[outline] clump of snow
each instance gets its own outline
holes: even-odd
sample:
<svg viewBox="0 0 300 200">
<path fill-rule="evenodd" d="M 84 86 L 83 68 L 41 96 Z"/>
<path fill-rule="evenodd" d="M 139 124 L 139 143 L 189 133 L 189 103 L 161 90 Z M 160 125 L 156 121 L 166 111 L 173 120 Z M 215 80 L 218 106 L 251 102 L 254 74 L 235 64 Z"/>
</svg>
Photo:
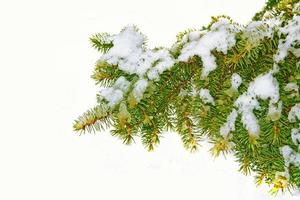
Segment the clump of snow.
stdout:
<svg viewBox="0 0 300 200">
<path fill-rule="evenodd" d="M 297 121 L 298 120 L 300 120 L 300 103 L 297 103 L 297 104 L 293 106 L 289 112 L 288 116 L 288 120 L 293 123 Z"/>
<path fill-rule="evenodd" d="M 110 64 L 117 65 L 119 69 L 120 69 L 129 74 L 136 74 L 142 78 L 150 68 L 153 71 L 148 73 L 148 79 L 158 79 L 158 74 L 160 74 L 174 65 L 175 60 L 171 55 L 168 50 L 164 49 L 160 49 L 150 50 L 145 47 L 145 42 L 146 38 L 133 26 L 127 26 L 118 34 L 114 36 L 112 41 L 113 47 L 109 49 L 107 53 L 103 54 L 100 60 L 104 60 Z"/>
<path fill-rule="evenodd" d="M 201 37 L 197 37 L 192 34 L 192 40 L 185 44 L 178 58 L 179 61 L 187 61 L 191 57 L 197 55 L 201 58 L 203 64 L 202 77 L 206 77 L 211 71 L 215 70 L 217 66 L 215 57 L 212 55 L 211 51 L 215 49 L 219 52 L 226 54 L 228 50 L 235 45 L 236 41 L 235 36 L 236 32 L 238 32 L 238 28 L 234 25 L 230 23 L 229 19 L 221 19 L 216 22 L 211 26 L 210 30 Z"/>
<path fill-rule="evenodd" d="M 254 81 L 250 83 L 248 90 L 248 94 L 253 94 L 251 95 L 256 96 L 264 100 L 268 99 L 269 98 L 272 103 L 276 103 L 279 99 L 279 85 L 276 79 L 274 78 L 272 73 L 266 73 L 268 74 L 258 76 Z"/>
<path fill-rule="evenodd" d="M 279 98 L 279 85 L 277 81 L 273 76 L 271 72 L 267 73 L 268 74 L 258 76 L 254 81 L 250 83 L 247 91 L 243 94 L 236 100 L 235 105 L 239 110 L 242 116 L 241 120 L 246 129 L 248 130 L 249 134 L 257 136 L 259 135 L 260 129 L 256 118 L 253 112 L 255 108 L 256 109 L 260 109 L 259 102 L 256 100 L 259 98 L 265 100 L 270 99 L 270 105 L 278 102 Z"/>
<path fill-rule="evenodd" d="M 142 48 L 144 44 L 145 40 L 144 36 L 138 32 L 134 26 L 127 26 L 117 35 L 113 36 L 113 47 L 109 49 L 107 53 L 103 55 L 102 59 L 106 60 L 108 63 L 118 65 L 116 64 L 120 64 L 124 69 L 129 66 L 122 66 L 126 64 L 120 60 L 125 59 L 132 59 L 137 56 L 139 56 L 142 52 Z"/>
<path fill-rule="evenodd" d="M 290 146 L 286 145 L 282 147 L 281 146 L 280 151 L 284 159 L 285 163 L 285 169 L 287 172 L 288 174 L 288 170 L 287 170 L 290 164 L 292 164 L 296 166 L 300 167 L 300 153 L 293 150 Z M 300 149 L 300 129 L 298 128 L 293 128 L 291 131 L 291 137 L 294 144 L 298 146 L 298 149 Z"/>
<path fill-rule="evenodd" d="M 192 31 L 194 32 L 190 32 L 188 35 L 189 42 L 190 41 L 195 41 L 199 39 L 201 35 L 199 34 L 202 34 L 198 31 Z"/>
<path fill-rule="evenodd" d="M 115 89 L 111 87 L 106 87 L 108 88 L 101 88 L 100 90 L 100 94 L 104 99 L 108 101 L 108 105 L 111 107 L 112 107 L 121 101 L 123 97 L 123 92 L 119 89 Z"/>
<path fill-rule="evenodd" d="M 288 83 L 284 88 L 285 91 L 289 92 L 294 90 L 296 92 L 300 91 L 299 90 L 299 86 L 295 83 L 291 82 L 293 83 Z"/>
<path fill-rule="evenodd" d="M 286 145 L 282 147 L 281 146 L 280 151 L 284 159 L 285 163 L 285 167 L 288 168 L 290 164 L 294 164 L 296 166 L 300 166 L 300 153 L 295 152 L 290 146 Z"/>
<path fill-rule="evenodd" d="M 238 111 L 237 113 L 236 109 L 233 109 L 227 118 L 227 120 L 220 129 L 220 133 L 224 138 L 227 137 L 230 132 L 231 131 L 235 131 L 235 122 L 238 115 Z"/>
<path fill-rule="evenodd" d="M 293 152 L 290 156 L 289 158 L 289 162 L 297 166 L 300 166 L 300 153 Z"/>
<path fill-rule="evenodd" d="M 248 24 L 245 28 L 244 32 L 243 32 L 246 37 L 248 38 L 251 43 L 255 44 L 261 40 L 265 38 L 269 38 L 273 37 L 274 31 L 274 29 L 280 25 L 281 23 L 281 21 L 277 18 L 271 18 L 260 21 L 253 21 Z"/>
<path fill-rule="evenodd" d="M 130 82 L 126 80 L 126 78 L 122 76 L 118 78 L 114 84 L 114 87 L 117 88 L 118 88 L 124 92 L 126 92 L 128 89 Z"/>
<path fill-rule="evenodd" d="M 231 85 L 233 89 L 238 90 L 238 89 L 242 82 L 242 79 L 239 74 L 235 73 L 233 73 L 231 79 Z"/>
<path fill-rule="evenodd" d="M 161 74 L 165 71 L 169 69 L 173 66 L 175 62 L 173 58 L 171 56 L 169 52 L 165 49 L 161 49 L 157 51 L 149 51 L 148 54 L 148 58 L 151 63 L 152 68 L 150 68 L 147 74 L 149 80 L 158 80 L 159 78 L 159 74 Z"/>
<path fill-rule="evenodd" d="M 201 100 L 205 103 L 215 105 L 214 99 L 211 95 L 208 89 L 202 89 L 204 88 L 200 89 L 199 93 Z"/>
<path fill-rule="evenodd" d="M 280 151 L 281 153 L 285 159 L 289 157 L 293 151 L 293 149 L 287 145 L 286 145 L 282 147 L 281 146 Z"/>
<path fill-rule="evenodd" d="M 134 96 L 138 102 L 139 101 L 141 100 L 146 89 L 148 85 L 148 81 L 144 79 L 141 79 L 139 80 L 135 83 L 133 91 L 132 91 Z"/>
<path fill-rule="evenodd" d="M 110 64 L 117 65 L 119 69 L 129 74 L 135 74 L 139 76 L 140 80 L 136 82 L 136 83 L 132 92 L 139 102 L 142 97 L 144 92 L 148 84 L 147 79 L 152 80 L 158 80 L 160 74 L 169 69 L 175 64 L 175 60 L 167 49 L 160 48 L 160 49 L 146 49 L 145 44 L 146 38 L 139 32 L 135 26 L 126 26 L 119 34 L 109 37 L 113 45 L 106 53 L 104 53 L 100 59 L 101 61 L 105 61 Z M 113 87 L 106 88 L 102 88 L 100 92 L 101 96 L 108 101 L 110 106 L 114 106 L 116 104 L 120 102 L 123 97 L 123 93 L 127 91 L 130 83 L 123 77 L 120 77 L 115 83 Z"/>
<path fill-rule="evenodd" d="M 158 70 L 155 68 L 150 69 L 147 73 L 147 77 L 150 79 L 148 80 L 158 80 L 159 76 Z"/>
<path fill-rule="evenodd" d="M 260 107 L 258 101 L 250 96 L 244 95 L 243 95 L 239 97 L 235 104 L 236 105 L 238 106 L 239 110 L 239 111 L 242 115 L 241 119 L 243 124 L 248 131 L 250 135 L 254 135 L 258 136 L 260 131 L 260 126 L 259 128 L 258 122 L 253 112 L 254 109 L 260 109 Z"/>
<path fill-rule="evenodd" d="M 126 78 L 122 76 L 118 78 L 112 87 L 104 87 L 100 89 L 100 94 L 104 99 L 108 101 L 108 105 L 111 107 L 115 105 L 121 101 L 123 97 L 123 95 L 128 89 L 130 82 L 126 80 Z"/>
<path fill-rule="evenodd" d="M 288 23 L 287 25 L 279 29 L 280 33 L 286 35 L 286 37 L 285 39 L 281 39 L 279 40 L 278 51 L 276 55 L 274 57 L 275 62 L 277 62 L 277 63 L 283 60 L 287 55 L 288 51 L 295 53 L 295 55 L 299 57 L 300 55 L 299 48 L 298 50 L 295 48 L 294 47 L 295 44 L 300 41 L 300 16 L 295 15 Z"/>
<path fill-rule="evenodd" d="M 296 128 L 295 128 L 291 130 L 291 134 L 292 140 L 295 145 L 299 145 L 300 143 L 300 129 Z"/>
<path fill-rule="evenodd" d="M 289 178 L 289 172 L 288 167 L 289 169 L 290 164 L 292 164 L 296 166 L 300 166 L 300 153 L 295 152 L 290 146 L 287 145 L 280 147 L 280 152 L 282 155 L 284 159 L 285 165 L 285 173 L 284 171 L 285 177 Z"/>
</svg>

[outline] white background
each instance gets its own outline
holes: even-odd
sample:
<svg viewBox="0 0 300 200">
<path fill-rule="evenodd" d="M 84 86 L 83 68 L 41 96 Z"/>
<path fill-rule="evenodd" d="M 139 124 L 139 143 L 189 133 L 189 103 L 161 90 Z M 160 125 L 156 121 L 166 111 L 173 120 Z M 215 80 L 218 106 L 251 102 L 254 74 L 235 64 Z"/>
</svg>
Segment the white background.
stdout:
<svg viewBox="0 0 300 200">
<path fill-rule="evenodd" d="M 183 149 L 179 136 L 173 133 L 165 134 L 160 146 L 153 152 L 147 152 L 137 139 L 134 145 L 126 146 L 107 132 L 79 136 L 72 131 L 73 120 L 83 112 L 94 105 L 97 88 L 90 76 L 99 54 L 91 48 L 88 39 L 93 33 L 107 31 L 115 34 L 126 24 L 136 24 L 149 39 L 149 46 L 170 46 L 174 41 L 177 33 L 188 28 L 198 28 L 209 23 L 211 15 L 227 14 L 239 23 L 246 23 L 264 4 L 264 0 L 153 0 L 149 1 L 135 0 L 126 1 L 108 0 L 98 0 L 67 1 L 59 0 L 39 1 L 30 0 L 24 1 L 0 0 L 0 156 L 0 200 L 112 200 L 197 199 L 226 199 L 231 200 L 270 199 L 266 186 L 255 188 L 253 177 L 247 177 L 237 172 L 238 166 L 233 157 L 220 157 L 214 160 L 208 152 L 209 148 L 205 143 L 198 153 L 192 154 Z M 284 196 L 278 195 L 275 199 L 297 199 L 288 195 Z"/>
</svg>

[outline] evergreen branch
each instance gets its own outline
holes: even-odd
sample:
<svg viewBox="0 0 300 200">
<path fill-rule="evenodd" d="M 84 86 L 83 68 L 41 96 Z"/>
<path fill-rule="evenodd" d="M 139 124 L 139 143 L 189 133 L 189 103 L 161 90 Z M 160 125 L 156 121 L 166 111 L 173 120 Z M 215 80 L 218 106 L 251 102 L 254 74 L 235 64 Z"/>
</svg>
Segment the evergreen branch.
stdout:
<svg viewBox="0 0 300 200">
<path fill-rule="evenodd" d="M 91 109 L 86 112 L 76 120 L 73 126 L 74 131 L 86 133 L 84 132 L 93 132 L 103 130 L 111 125 L 111 111 L 109 111 L 106 105 L 98 105 Z"/>
<path fill-rule="evenodd" d="M 92 35 L 90 39 L 90 41 L 93 47 L 97 50 L 103 53 L 105 53 L 113 46 L 112 42 L 111 37 L 108 33 L 97 33 L 93 35 Z"/>
<path fill-rule="evenodd" d="M 97 63 L 92 77 L 98 85 L 106 87 L 97 94 L 98 105 L 85 113 L 76 120 L 73 127 L 75 131 L 89 132 L 112 127 L 111 133 L 122 140 L 126 144 L 131 144 L 136 137 L 140 137 L 144 146 L 150 151 L 158 144 L 164 131 L 169 130 L 178 132 L 185 148 L 193 151 L 198 149 L 201 137 L 205 135 L 213 145 L 211 151 L 214 156 L 233 152 L 240 165 L 240 171 L 245 174 L 254 174 L 258 183 L 265 182 L 272 186 L 271 194 L 300 187 L 300 154 L 299 150 L 300 144 L 300 87 L 299 14 L 300 4 L 298 0 L 269 0 L 263 10 L 254 16 L 254 21 L 243 27 L 226 16 L 213 17 L 210 24 L 200 29 L 190 29 L 179 34 L 176 42 L 170 50 L 163 48 L 148 49 L 146 45 L 146 37 L 134 26 L 125 27 L 119 34 L 111 36 L 106 33 L 93 35 L 91 39 L 93 47 L 105 54 Z"/>
</svg>

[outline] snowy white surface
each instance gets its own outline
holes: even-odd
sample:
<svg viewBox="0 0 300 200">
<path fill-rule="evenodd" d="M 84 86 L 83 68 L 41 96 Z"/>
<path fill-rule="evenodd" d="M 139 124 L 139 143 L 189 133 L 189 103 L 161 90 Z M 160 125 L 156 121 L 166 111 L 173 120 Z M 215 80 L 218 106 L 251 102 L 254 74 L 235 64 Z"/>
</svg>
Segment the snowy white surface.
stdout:
<svg viewBox="0 0 300 200">
<path fill-rule="evenodd" d="M 300 153 L 295 152 L 292 148 L 286 145 L 282 147 L 281 148 L 281 152 L 285 160 L 285 164 L 287 168 L 290 164 L 293 164 L 297 166 L 300 166 Z M 287 174 L 286 172 L 286 176 L 289 176 L 288 172 Z"/>
<path fill-rule="evenodd" d="M 210 31 L 206 32 L 200 37 L 195 37 L 196 33 L 192 32 L 189 36 L 189 40 L 182 50 L 180 55 L 178 58 L 179 61 L 187 61 L 191 57 L 197 55 L 201 58 L 203 65 L 202 73 L 202 77 L 206 77 L 209 73 L 217 68 L 216 60 L 214 56 L 212 55 L 211 51 L 216 50 L 225 54 L 227 54 L 228 49 L 234 46 L 236 41 L 235 38 L 235 34 L 239 31 L 239 27 L 234 25 L 227 19 L 221 18 L 210 27 Z"/>
<path fill-rule="evenodd" d="M 175 60 L 167 49 L 148 49 L 146 46 L 146 38 L 139 31 L 134 25 L 130 25 L 123 28 L 121 32 L 110 37 L 113 45 L 108 51 L 101 56 L 100 61 L 104 61 L 112 65 L 116 65 L 121 70 L 129 74 L 136 74 L 141 78 L 134 84 L 133 94 L 139 102 L 142 99 L 144 91 L 146 90 L 148 84 L 148 80 L 159 80 L 159 75 L 173 66 L 175 62 Z M 105 88 L 100 91 L 100 95 L 101 95 L 109 102 L 109 106 L 113 106 L 120 102 L 123 97 L 123 93 L 119 89 L 123 90 L 124 93 L 130 84 L 127 80 L 124 84 L 124 78 L 115 84 L 115 88 L 119 86 L 123 88 L 114 89 L 110 88 Z"/>
<path fill-rule="evenodd" d="M 107 102 L 108 100 L 108 105 L 112 107 L 120 102 L 123 98 L 124 93 L 127 91 L 129 86 L 130 82 L 126 80 L 127 79 L 122 76 L 118 78 L 114 84 L 113 87 L 106 87 L 100 88 L 100 94 Z"/>
<path fill-rule="evenodd" d="M 281 22 L 279 19 L 275 18 L 269 18 L 271 19 L 266 19 L 262 21 L 252 21 L 248 24 L 246 26 L 243 32 L 244 32 L 245 36 L 248 38 L 251 43 L 255 44 L 261 40 L 265 38 L 270 38 L 273 36 L 275 28 L 276 30 L 281 23 Z"/>
<path fill-rule="evenodd" d="M 237 172 L 238 166 L 230 155 L 225 159 L 221 157 L 214 160 L 209 154 L 207 145 L 203 145 L 198 153 L 192 154 L 184 150 L 178 135 L 166 134 L 157 150 L 151 153 L 147 152 L 138 141 L 136 145 L 127 146 L 107 132 L 77 136 L 72 130 L 73 119 L 95 104 L 95 95 L 99 89 L 90 77 L 95 61 L 99 58 L 99 54 L 91 48 L 88 39 L 94 32 L 104 32 L 117 33 L 127 24 L 136 24 L 148 37 L 151 48 L 155 45 L 169 46 L 174 42 L 177 33 L 187 28 L 208 25 L 211 15 L 228 14 L 237 22 L 246 23 L 265 3 L 260 0 L 202 0 L 187 0 L 183 2 L 178 0 L 126 1 L 115 0 L 105 1 L 92 0 L 78 1 L 65 0 L 63 1 L 14 0 L 0 2 L 0 19 L 1 25 L 0 50 L 1 54 L 0 65 L 0 89 L 1 93 L 0 116 L 1 125 L 0 138 L 0 178 L 0 200 L 103 200 L 137 200 L 170 199 L 174 200 L 191 199 L 270 200 L 267 186 L 257 188 L 252 177 L 247 177 Z M 296 197 L 278 195 L 275 200 L 297 200 L 300 196 Z"/>
<path fill-rule="evenodd" d="M 289 121 L 292 122 L 297 122 L 295 121 L 300 120 L 300 103 L 299 103 L 295 105 L 294 105 L 289 112 L 288 117 Z"/>
<path fill-rule="evenodd" d="M 288 83 L 284 88 L 284 90 L 290 92 L 288 91 L 293 91 L 293 90 L 298 93 L 299 89 L 299 86 L 295 83 Z"/>
<path fill-rule="evenodd" d="M 279 99 L 279 86 L 277 80 L 273 76 L 272 72 L 269 73 L 259 76 L 252 81 L 249 85 L 247 92 L 239 96 L 235 103 L 235 104 L 239 109 L 239 111 L 242 115 L 241 119 L 243 124 L 250 134 L 257 136 L 259 135 L 260 129 L 256 118 L 253 112 L 256 109 L 261 109 L 259 104 L 258 99 L 262 99 L 265 100 L 270 99 L 270 107 L 269 111 L 276 111 L 279 109 L 275 109 L 273 104 L 277 103 Z"/>
<path fill-rule="evenodd" d="M 109 87 L 107 88 L 101 88 L 99 93 L 100 93 L 101 96 L 105 98 L 104 99 L 108 101 L 108 105 L 112 107 L 113 106 L 117 104 L 121 101 L 123 97 L 123 93 L 120 89 L 116 89 Z"/>
<path fill-rule="evenodd" d="M 209 104 L 215 105 L 214 99 L 211 95 L 208 89 L 202 89 L 204 88 L 200 89 L 199 94 L 201 99 L 204 103 Z"/>
<path fill-rule="evenodd" d="M 125 77 L 121 76 L 116 80 L 116 82 L 114 84 L 115 87 L 123 91 L 124 92 L 126 92 L 128 89 L 130 83 Z"/>
<path fill-rule="evenodd" d="M 288 51 L 290 51 L 294 53 L 295 55 L 299 57 L 300 55 L 299 51 L 295 51 L 295 48 L 292 46 L 296 44 L 296 42 L 300 41 L 300 16 L 294 16 L 293 19 L 291 19 L 287 25 L 282 28 L 279 29 L 279 30 L 282 34 L 287 35 L 285 39 L 281 39 L 279 40 L 278 51 L 274 58 L 275 61 L 278 62 L 282 61 L 287 55 Z"/>
<path fill-rule="evenodd" d="M 291 134 L 293 143 L 296 145 L 299 145 L 300 143 L 300 129 L 296 128 L 294 128 L 293 130 L 292 128 Z"/>
<path fill-rule="evenodd" d="M 239 74 L 235 73 L 233 73 L 231 79 L 231 87 L 236 90 L 238 90 L 238 89 L 242 82 L 242 79 Z"/>
<path fill-rule="evenodd" d="M 166 49 L 162 49 L 156 50 L 147 49 L 146 44 L 146 38 L 139 31 L 135 26 L 130 25 L 123 28 L 121 32 L 113 36 L 113 45 L 108 52 L 102 55 L 100 59 L 109 63 L 110 64 L 118 66 L 118 68 L 129 74 L 136 74 L 140 76 L 140 77 L 144 77 L 145 73 L 151 70 L 156 70 L 156 74 L 160 74 L 173 66 L 174 60 L 170 54 Z M 151 79 L 158 79 L 158 75 L 154 76 L 152 72 L 149 77 Z"/>
<path fill-rule="evenodd" d="M 233 109 L 227 118 L 226 124 L 225 122 L 224 124 L 220 129 L 220 134 L 224 137 L 226 138 L 230 132 L 231 131 L 235 131 L 235 122 L 238 115 L 238 113 L 236 109 Z"/>
<path fill-rule="evenodd" d="M 140 101 L 142 98 L 144 93 L 147 88 L 148 84 L 148 81 L 144 79 L 141 79 L 137 81 L 134 86 L 133 93 L 133 94 L 138 101 Z"/>
</svg>

